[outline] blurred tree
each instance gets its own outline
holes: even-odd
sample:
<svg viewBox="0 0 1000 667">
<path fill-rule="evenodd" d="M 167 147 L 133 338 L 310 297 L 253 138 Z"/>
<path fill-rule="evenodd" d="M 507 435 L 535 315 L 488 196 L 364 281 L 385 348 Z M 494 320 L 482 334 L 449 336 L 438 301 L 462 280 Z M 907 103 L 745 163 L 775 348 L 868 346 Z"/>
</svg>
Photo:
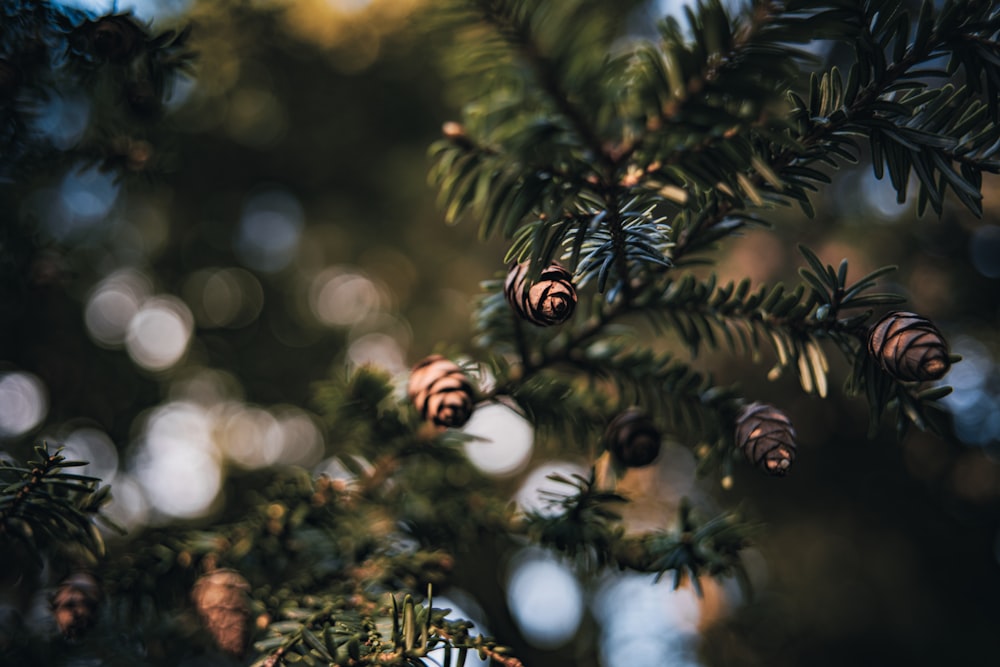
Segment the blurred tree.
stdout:
<svg viewBox="0 0 1000 667">
<path fill-rule="evenodd" d="M 1000 252 L 990 176 L 997 172 L 1000 14 L 988 2 L 764 1 L 741 5 L 628 2 L 469 0 L 442 2 L 164 2 L 150 15 L 73 9 L 87 3 L 6 2 L 0 25 L 0 130 L 3 221 L 0 254 L 0 480 L 0 653 L 5 664 L 452 664 L 549 665 L 994 663 L 1000 482 L 996 322 Z"/>
</svg>

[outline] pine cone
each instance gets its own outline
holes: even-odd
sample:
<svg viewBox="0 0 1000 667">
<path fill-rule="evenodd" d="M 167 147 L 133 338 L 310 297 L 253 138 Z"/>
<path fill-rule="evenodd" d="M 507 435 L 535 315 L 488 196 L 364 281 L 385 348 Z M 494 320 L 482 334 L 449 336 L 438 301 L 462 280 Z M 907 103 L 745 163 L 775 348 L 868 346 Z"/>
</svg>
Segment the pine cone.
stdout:
<svg viewBox="0 0 1000 667">
<path fill-rule="evenodd" d="M 77 29 L 79 36 L 87 46 L 89 51 L 100 58 L 119 64 L 127 62 L 138 53 L 146 38 L 146 34 L 142 27 L 131 17 L 126 14 L 101 17 L 95 21 L 87 21 Z"/>
<path fill-rule="evenodd" d="M 79 572 L 69 576 L 61 582 L 51 601 L 52 612 L 57 625 L 64 636 L 72 639 L 80 636 L 94 624 L 101 595 L 100 585 L 94 576 L 85 572 Z"/>
<path fill-rule="evenodd" d="M 868 331 L 868 352 L 887 373 L 902 381 L 922 381 L 938 379 L 948 372 L 950 365 L 948 346 L 941 333 L 931 321 L 914 313 L 901 311 L 887 313 Z"/>
<path fill-rule="evenodd" d="M 192 590 L 192 598 L 199 614 L 205 622 L 208 630 L 220 649 L 236 657 L 242 656 L 246 649 L 250 635 L 251 623 L 251 612 L 248 597 L 250 586 L 246 579 L 236 571 L 227 569 L 219 569 L 204 575 L 198 579 Z"/>
<path fill-rule="evenodd" d="M 788 417 L 782 412 L 773 406 L 759 402 L 754 402 L 744 407 L 736 418 L 736 444 L 752 463 L 771 475 L 784 476 L 796 457 L 795 431 Z"/>
<path fill-rule="evenodd" d="M 466 423 L 471 415 L 473 407 L 473 389 L 467 378 L 458 365 L 440 355 L 430 355 L 413 367 L 408 385 L 408 395 L 423 418 L 432 422 L 439 427 L 458 427 Z"/>
<path fill-rule="evenodd" d="M 531 262 L 522 262 L 511 267 L 505 282 L 504 294 L 514 311 L 521 317 L 539 326 L 548 326 L 563 323 L 572 316 L 577 302 L 577 296 L 570 272 L 555 261 L 542 271 L 537 281 L 529 285 L 527 281 Z"/>
<path fill-rule="evenodd" d="M 618 461 L 626 467 L 643 467 L 652 463 L 658 456 L 661 446 L 661 435 L 647 414 L 638 408 L 630 408 L 613 419 L 607 427 L 604 438 L 606 447 Z"/>
</svg>

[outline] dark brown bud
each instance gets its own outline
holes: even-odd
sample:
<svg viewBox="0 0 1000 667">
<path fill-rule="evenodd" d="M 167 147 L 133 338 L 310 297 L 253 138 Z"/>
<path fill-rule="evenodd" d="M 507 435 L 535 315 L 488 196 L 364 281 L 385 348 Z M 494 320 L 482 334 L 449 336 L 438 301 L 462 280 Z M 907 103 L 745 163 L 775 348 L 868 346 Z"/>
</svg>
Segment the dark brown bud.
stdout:
<svg viewBox="0 0 1000 667">
<path fill-rule="evenodd" d="M 128 61 L 139 52 L 145 41 L 146 35 L 145 31 L 131 16 L 125 14 L 105 16 L 93 21 L 89 21 L 81 25 L 78 29 L 85 39 L 90 51 L 95 55 L 111 62 L 120 64 Z"/>
<path fill-rule="evenodd" d="M 473 410 L 473 389 L 466 376 L 458 365 L 440 355 L 430 355 L 412 368 L 408 386 L 408 395 L 423 419 L 430 421 L 440 427 L 459 427 L 467 422 Z"/>
<path fill-rule="evenodd" d="M 208 631 L 220 649 L 238 658 L 243 655 L 248 645 L 252 623 L 250 606 L 248 596 L 250 585 L 244 577 L 234 570 L 220 569 L 204 575 L 198 579 L 192 590 L 192 598 L 196 609 L 206 625 Z"/>
<path fill-rule="evenodd" d="M 796 457 L 795 431 L 788 417 L 781 411 L 770 405 L 759 402 L 754 402 L 744 407 L 737 416 L 735 440 L 737 446 L 752 463 L 771 475 L 784 476 Z"/>
<path fill-rule="evenodd" d="M 504 294 L 514 311 L 522 318 L 539 326 L 548 326 L 563 323 L 573 315 L 577 301 L 577 295 L 570 272 L 555 261 L 541 272 L 536 282 L 528 283 L 530 262 L 522 262 L 511 267 L 505 282 Z"/>
<path fill-rule="evenodd" d="M 658 457 L 661 447 L 661 435 L 647 414 L 638 408 L 630 408 L 613 419 L 607 427 L 604 438 L 606 448 L 611 452 L 613 457 L 626 467 L 643 467 L 652 463 Z"/>
<path fill-rule="evenodd" d="M 79 572 L 71 575 L 62 581 L 51 599 L 52 614 L 61 633 L 68 638 L 77 638 L 94 624 L 101 595 L 100 585 L 94 576 L 85 572 Z"/>
<path fill-rule="evenodd" d="M 950 365 L 948 346 L 941 333 L 931 321 L 914 313 L 901 311 L 886 313 L 868 332 L 868 352 L 879 363 L 883 370 L 901 381 L 924 381 L 938 379 L 948 372 Z"/>
</svg>

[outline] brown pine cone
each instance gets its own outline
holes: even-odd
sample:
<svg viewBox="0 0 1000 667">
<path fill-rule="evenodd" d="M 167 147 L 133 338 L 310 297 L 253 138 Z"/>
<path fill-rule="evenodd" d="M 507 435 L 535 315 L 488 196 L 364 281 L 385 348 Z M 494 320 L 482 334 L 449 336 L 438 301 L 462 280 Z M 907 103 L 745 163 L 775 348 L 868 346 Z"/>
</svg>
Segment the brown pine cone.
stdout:
<svg viewBox="0 0 1000 667">
<path fill-rule="evenodd" d="M 470 417 L 473 409 L 473 389 L 466 376 L 458 365 L 440 355 L 430 355 L 412 368 L 408 386 L 408 395 L 423 419 L 428 420 L 440 427 L 458 427 L 466 423 Z"/>
<path fill-rule="evenodd" d="M 744 407 L 737 416 L 735 442 L 751 462 L 769 474 L 777 476 L 784 476 L 795 459 L 797 446 L 795 442 L 796 435 L 788 416 L 773 406 L 759 402 L 754 402 Z"/>
<path fill-rule="evenodd" d="M 573 315 L 577 301 L 577 296 L 570 272 L 555 261 L 542 271 L 537 281 L 528 284 L 528 276 L 531 262 L 522 262 L 511 267 L 505 282 L 504 294 L 513 309 L 520 317 L 539 326 L 548 326 L 563 323 Z"/>
<path fill-rule="evenodd" d="M 136 55 L 144 44 L 146 37 L 146 33 L 140 25 L 130 16 L 126 14 L 104 16 L 94 21 L 88 21 L 81 25 L 77 30 L 93 54 L 114 63 L 121 64 L 127 62 Z"/>
<path fill-rule="evenodd" d="M 924 381 L 938 379 L 948 372 L 950 365 L 948 346 L 940 331 L 930 320 L 911 312 L 898 311 L 887 314 L 872 326 L 868 335 L 868 353 L 879 363 L 883 370 L 901 381 Z"/>
<path fill-rule="evenodd" d="M 604 438 L 606 448 L 611 452 L 615 459 L 626 467 L 642 467 L 650 465 L 658 456 L 661 448 L 661 435 L 647 414 L 638 408 L 629 408 L 611 421 L 606 430 Z"/>
<path fill-rule="evenodd" d="M 94 576 L 85 572 L 79 572 L 71 575 L 62 581 L 51 599 L 52 614 L 61 633 L 68 638 L 77 638 L 94 624 L 101 595 L 100 585 Z"/>
<path fill-rule="evenodd" d="M 246 649 L 250 637 L 251 623 L 251 612 L 248 596 L 250 585 L 244 577 L 234 570 L 220 569 L 204 575 L 198 579 L 192 590 L 192 599 L 199 614 L 206 624 L 207 629 L 220 649 L 236 657 L 242 656 Z"/>
</svg>

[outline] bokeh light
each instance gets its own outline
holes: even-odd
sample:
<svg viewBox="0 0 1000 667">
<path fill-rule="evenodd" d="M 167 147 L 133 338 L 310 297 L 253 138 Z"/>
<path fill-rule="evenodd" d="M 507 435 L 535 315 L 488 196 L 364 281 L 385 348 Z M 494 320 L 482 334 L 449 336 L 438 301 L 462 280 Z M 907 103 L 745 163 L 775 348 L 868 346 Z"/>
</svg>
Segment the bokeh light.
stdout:
<svg viewBox="0 0 1000 667">
<path fill-rule="evenodd" d="M 185 282 L 183 293 L 185 301 L 191 308 L 199 326 L 210 328 L 228 327 L 236 328 L 248 325 L 258 318 L 262 310 L 264 302 L 264 292 L 259 280 L 247 270 L 237 267 L 230 268 L 207 268 L 193 272 Z"/>
<path fill-rule="evenodd" d="M 102 280 L 92 291 L 85 305 L 84 314 L 85 325 L 89 335 L 98 344 L 107 347 L 117 347 L 124 343 L 129 325 L 150 293 L 151 288 L 149 279 L 143 274 L 131 269 L 124 269 L 116 272 Z"/>
<path fill-rule="evenodd" d="M 990 379 L 996 376 L 996 365 L 988 348 L 980 341 L 969 336 L 957 336 L 952 343 L 952 350 L 963 357 L 962 362 L 953 366 L 945 379 L 955 390 L 942 400 L 953 414 L 953 425 L 955 433 L 965 444 L 976 446 L 985 446 L 1000 440 L 1000 398 L 990 389 Z"/>
<path fill-rule="evenodd" d="M 694 667 L 699 664 L 696 658 L 698 622 L 701 614 L 697 596 L 689 587 L 672 590 L 672 583 L 664 580 L 654 585 L 651 575 L 631 574 L 616 575 L 607 578 L 594 597 L 591 608 L 601 627 L 600 645 L 603 664 L 609 667 L 659 667 L 664 664 L 673 667 Z"/>
<path fill-rule="evenodd" d="M 469 632 L 471 639 L 481 634 L 490 635 L 488 630 L 480 626 L 481 620 L 484 616 L 483 611 L 472 598 L 459 589 L 449 587 L 449 596 L 434 597 L 433 602 L 434 609 L 451 609 L 448 618 L 453 620 L 460 619 L 469 620 L 475 624 Z M 440 647 L 428 652 L 427 659 L 438 665 L 443 665 L 446 658 L 445 654 L 446 648 Z M 489 659 L 480 658 L 477 651 L 471 651 L 467 653 L 465 664 L 473 666 L 478 665 L 490 665 Z M 451 649 L 450 664 L 457 665 L 459 649 Z M 456 597 L 462 598 L 457 602 Z"/>
<path fill-rule="evenodd" d="M 111 502 L 104 507 L 103 511 L 109 519 L 127 530 L 138 528 L 146 524 L 149 518 L 149 501 L 141 485 L 132 475 L 119 473 L 113 481 Z"/>
<path fill-rule="evenodd" d="M 583 616 L 583 589 L 568 567 L 556 560 L 550 553 L 533 547 L 521 551 L 512 559 L 507 580 L 507 599 L 512 615 L 525 638 L 534 645 L 541 648 L 556 648 L 565 644 L 575 635 Z"/>
<path fill-rule="evenodd" d="M 304 222 L 304 215 L 301 205 L 296 198 L 285 190 L 271 189 L 251 196 L 245 203 L 234 244 L 235 253 L 246 266 L 262 272 L 276 272 L 286 267 L 296 255 Z"/>
<path fill-rule="evenodd" d="M 310 467 L 316 464 L 323 455 L 324 447 L 324 440 L 316 419 L 305 411 L 297 407 L 289 405 L 283 405 L 272 408 L 271 412 L 275 416 L 282 435 L 283 442 L 279 460 L 284 463 Z"/>
<path fill-rule="evenodd" d="M 104 172 L 94 166 L 86 168 L 78 165 L 67 172 L 56 189 L 42 188 L 26 201 L 27 213 L 38 217 L 46 233 L 54 239 L 61 242 L 76 241 L 91 237 L 107 223 L 108 217 L 118 198 L 120 187 L 112 172 Z"/>
<path fill-rule="evenodd" d="M 190 4 L 191 0 L 60 0 L 59 4 L 70 7 L 78 8 L 102 14 L 114 11 L 119 12 L 131 12 L 139 18 L 145 21 L 151 21 L 168 18 L 184 11 Z"/>
<path fill-rule="evenodd" d="M 496 476 L 508 476 L 522 470 L 532 454 L 534 433 L 530 423 L 507 406 L 497 403 L 477 407 L 469 421 L 462 429 L 465 434 L 475 436 L 476 440 L 464 444 L 465 454 L 473 465 L 486 474 Z"/>
<path fill-rule="evenodd" d="M 31 373 L 17 371 L 0 373 L 0 438 L 16 438 L 35 428 L 44 418 L 48 411 L 48 398 L 45 386 L 39 378 Z"/>
<path fill-rule="evenodd" d="M 64 456 L 69 460 L 88 461 L 88 465 L 76 468 L 75 473 L 96 477 L 106 484 L 117 484 L 114 479 L 118 469 L 118 452 L 112 440 L 104 431 L 90 427 L 83 427 L 72 431 L 62 442 Z"/>
<path fill-rule="evenodd" d="M 284 442 L 283 435 L 277 420 L 267 411 L 261 408 L 231 403 L 221 406 L 221 410 L 213 414 L 218 424 L 217 435 L 221 449 L 228 459 L 245 468 L 257 468 L 267 466 L 276 462 L 281 454 Z"/>
<path fill-rule="evenodd" d="M 184 355 L 189 344 L 193 328 L 193 316 L 185 304 L 177 298 L 169 296 L 158 296 L 146 300 L 129 323 L 125 344 L 129 355 L 138 366 L 151 371 L 163 371 L 175 365 Z"/>
<path fill-rule="evenodd" d="M 378 367 L 392 374 L 397 374 L 407 370 L 405 351 L 397 340 L 388 334 L 380 333 L 370 333 L 362 336 L 350 343 L 346 354 L 350 367 L 355 368 L 369 365 Z"/>
<path fill-rule="evenodd" d="M 52 95 L 41 108 L 35 119 L 35 127 L 38 132 L 45 137 L 57 148 L 61 150 L 67 150 L 73 147 L 79 142 L 87 128 L 89 122 L 90 110 L 89 102 L 82 94 L 76 93 L 60 94 Z"/>
<path fill-rule="evenodd" d="M 382 307 L 385 300 L 381 291 L 371 279 L 361 273 L 346 267 L 328 267 L 316 275 L 310 283 L 310 306 L 315 317 L 321 322 L 329 326 L 349 326 L 358 324 Z"/>
<path fill-rule="evenodd" d="M 147 417 L 144 431 L 138 442 L 138 449 L 132 463 L 131 470 L 155 510 L 168 517 L 193 518 L 203 515 L 209 511 L 221 488 L 222 472 L 213 440 L 213 420 L 203 408 L 189 403 L 172 402 L 156 409 Z"/>
<path fill-rule="evenodd" d="M 532 511 L 547 515 L 553 515 L 559 510 L 551 506 L 546 500 L 546 493 L 564 494 L 572 492 L 572 487 L 548 478 L 554 473 L 570 479 L 574 474 L 586 478 L 589 474 L 589 470 L 574 462 L 550 460 L 536 467 L 525 477 L 515 495 L 515 500 L 520 508 L 527 513 Z"/>
</svg>

